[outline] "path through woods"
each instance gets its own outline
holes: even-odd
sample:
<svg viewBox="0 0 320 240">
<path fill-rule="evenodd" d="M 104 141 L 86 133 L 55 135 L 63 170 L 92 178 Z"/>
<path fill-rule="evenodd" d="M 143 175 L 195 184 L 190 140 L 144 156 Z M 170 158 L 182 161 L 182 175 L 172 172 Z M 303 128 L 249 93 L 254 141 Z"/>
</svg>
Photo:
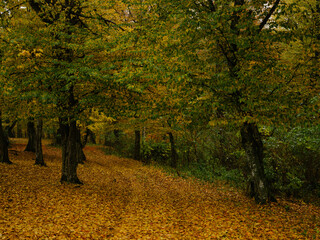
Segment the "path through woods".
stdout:
<svg viewBox="0 0 320 240">
<path fill-rule="evenodd" d="M 10 150 L 10 155 L 13 165 L 0 164 L 0 239 L 320 239 L 320 208 L 297 201 L 289 201 L 281 200 L 277 203 L 267 206 L 256 205 L 253 200 L 247 198 L 241 193 L 221 183 L 207 184 L 192 180 L 169 176 L 160 170 L 152 167 L 144 166 L 138 161 L 111 156 L 107 156 L 97 147 L 86 147 L 85 151 L 88 161 L 78 167 L 78 176 L 84 182 L 83 186 L 59 184 L 61 166 L 60 159 L 61 154 L 60 149 L 44 146 L 44 155 L 47 167 L 34 166 L 34 157 L 33 153 L 23 152 L 26 144 L 15 143 Z"/>
</svg>

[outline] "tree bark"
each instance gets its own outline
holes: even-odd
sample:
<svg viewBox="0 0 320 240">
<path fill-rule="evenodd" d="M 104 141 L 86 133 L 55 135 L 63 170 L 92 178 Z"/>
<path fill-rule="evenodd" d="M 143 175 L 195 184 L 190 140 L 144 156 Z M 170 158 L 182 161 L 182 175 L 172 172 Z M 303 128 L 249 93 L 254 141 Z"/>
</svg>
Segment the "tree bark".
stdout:
<svg viewBox="0 0 320 240">
<path fill-rule="evenodd" d="M 54 137 L 54 144 L 58 146 L 61 146 L 62 144 L 62 132 L 60 124 L 59 127 L 56 131 L 56 133 Z"/>
<path fill-rule="evenodd" d="M 81 129 L 77 128 L 77 133 L 76 131 L 77 136 L 76 137 L 77 139 L 77 143 L 76 147 L 78 163 L 79 163 L 83 164 L 86 160 L 86 157 L 83 151 L 83 149 L 85 146 L 85 144 L 81 142 L 81 137 L 80 130 Z M 86 144 L 86 141 L 85 142 Z"/>
<path fill-rule="evenodd" d="M 17 125 L 17 138 L 22 138 L 23 137 L 22 130 L 21 122 L 18 122 Z"/>
<path fill-rule="evenodd" d="M 60 82 L 61 87 L 65 87 L 68 91 L 60 91 L 57 93 L 63 100 L 58 104 L 62 109 L 60 121 L 62 144 L 62 171 L 61 182 L 76 183 L 81 183 L 77 176 L 77 170 L 79 151 L 78 131 L 75 118 L 79 115 L 76 109 L 78 102 L 74 96 L 74 84 L 70 77 L 75 77 L 73 73 L 67 74 L 70 80 L 62 79 Z M 62 33 L 63 37 L 60 37 L 59 34 L 55 36 L 56 40 L 61 43 L 54 47 L 58 50 L 54 55 L 57 60 L 66 63 L 64 62 L 72 63 L 77 58 L 74 49 L 68 46 L 71 42 L 71 38 L 65 36 L 71 36 L 73 29 L 87 27 L 80 18 L 84 7 L 81 1 L 65 1 L 61 2 L 61 6 L 57 7 L 56 1 L 45 1 L 27 0 L 30 6 L 45 24 L 51 25 L 60 19 L 64 23 Z M 60 70 L 61 66 L 58 62 L 55 67 Z M 59 18 L 62 14 L 63 20 Z M 68 94 L 66 99 L 64 94 Z"/>
<path fill-rule="evenodd" d="M 86 142 L 86 143 L 89 142 L 93 144 L 96 144 L 96 137 L 94 132 L 92 132 L 88 127 L 86 130 L 86 136 L 85 134 Z"/>
<path fill-rule="evenodd" d="M 26 147 L 24 151 L 36 152 L 36 132 L 35 128 L 34 121 L 28 121 L 27 126 L 28 142 Z"/>
<path fill-rule="evenodd" d="M 178 155 L 176 151 L 174 138 L 172 132 L 170 132 L 168 133 L 171 147 L 171 159 L 170 166 L 174 168 L 177 168 L 178 162 Z"/>
<path fill-rule="evenodd" d="M 11 164 L 13 163 L 9 160 L 8 149 L 8 140 L 6 136 L 5 135 L 2 125 L 1 110 L 0 112 L 0 162 L 3 163 Z"/>
<path fill-rule="evenodd" d="M 141 153 L 140 155 L 141 149 L 141 134 L 140 130 L 135 130 L 135 140 L 134 155 L 134 159 L 137 160 L 141 160 Z"/>
<path fill-rule="evenodd" d="M 42 143 L 42 133 L 43 123 L 42 119 L 38 119 L 37 121 L 36 134 L 36 149 L 35 147 L 36 158 L 35 165 L 46 166 L 46 165 L 43 158 Z"/>
<path fill-rule="evenodd" d="M 245 122 L 241 129 L 242 145 L 245 151 L 247 156 L 247 160 L 249 168 L 249 188 L 248 188 L 250 196 L 255 198 L 257 203 L 264 204 L 268 201 L 275 201 L 275 198 L 272 196 L 269 185 L 266 179 L 263 163 L 263 144 L 262 139 L 257 126 L 255 123 L 249 123 Z"/>
<path fill-rule="evenodd" d="M 121 143 L 120 142 L 120 130 L 116 129 L 114 129 L 113 134 L 114 132 L 115 140 L 115 144 Z"/>
<path fill-rule="evenodd" d="M 13 138 L 15 138 L 15 134 L 14 130 L 13 130 L 17 122 L 17 120 L 14 120 L 12 124 L 7 126 L 5 129 L 5 133 L 6 132 L 8 137 Z"/>
<path fill-rule="evenodd" d="M 63 120 L 60 122 L 60 126 L 62 134 L 62 171 L 61 182 L 64 182 L 78 184 L 82 184 L 82 182 L 78 179 L 77 174 L 77 169 L 79 152 L 77 150 L 77 135 L 78 135 L 77 131 L 78 131 L 75 120 L 71 120 L 70 123 L 66 124 Z"/>
</svg>

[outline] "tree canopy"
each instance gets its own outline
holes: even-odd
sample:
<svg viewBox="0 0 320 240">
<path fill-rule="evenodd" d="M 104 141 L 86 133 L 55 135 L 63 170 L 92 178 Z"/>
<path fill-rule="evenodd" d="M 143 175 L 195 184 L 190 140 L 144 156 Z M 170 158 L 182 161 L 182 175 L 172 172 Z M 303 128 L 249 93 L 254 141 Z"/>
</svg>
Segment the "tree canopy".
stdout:
<svg viewBox="0 0 320 240">
<path fill-rule="evenodd" d="M 81 127 L 91 125 L 91 129 L 106 133 L 105 123 L 115 130 L 132 130 L 139 136 L 142 129 L 153 129 L 159 135 L 168 135 L 171 148 L 172 167 L 178 168 L 178 155 L 190 153 L 191 146 L 175 149 L 179 139 L 186 138 L 186 134 L 199 136 L 216 128 L 218 134 L 222 134 L 222 129 L 233 128 L 240 140 L 242 154 L 247 157 L 244 162 L 250 194 L 261 204 L 274 199 L 271 185 L 265 170 L 265 140 L 263 131 L 278 128 L 284 131 L 299 126 L 311 126 L 319 122 L 319 78 L 320 4 L 319 0 L 307 1 L 285 0 L 234 1 L 218 0 L 181 1 L 163 0 L 159 1 L 117 0 L 110 1 L 58 0 L 28 0 L 24 1 L 0 1 L 0 57 L 1 61 L 0 78 L 0 111 L 8 122 L 15 120 L 52 119 L 59 125 L 62 142 L 62 182 L 81 183 L 77 176 L 77 168 L 83 145 Z M 1 128 L 1 159 L 7 159 L 5 136 Z M 136 141 L 136 147 L 140 148 L 140 136 Z M 196 152 L 197 144 L 191 144 Z"/>
</svg>

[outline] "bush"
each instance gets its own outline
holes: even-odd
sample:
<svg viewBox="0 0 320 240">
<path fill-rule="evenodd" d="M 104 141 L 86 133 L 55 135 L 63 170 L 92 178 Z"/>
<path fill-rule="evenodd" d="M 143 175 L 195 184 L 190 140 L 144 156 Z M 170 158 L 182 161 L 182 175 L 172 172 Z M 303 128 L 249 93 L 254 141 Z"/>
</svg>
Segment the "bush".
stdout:
<svg viewBox="0 0 320 240">
<path fill-rule="evenodd" d="M 282 131 L 278 131 L 275 137 L 270 137 L 265 143 L 267 151 L 266 152 L 267 156 L 266 161 L 266 173 L 269 180 L 273 185 L 276 191 L 280 193 L 284 193 L 287 195 L 292 195 L 296 197 L 303 197 L 315 191 L 319 188 L 320 172 L 320 140 L 318 137 L 320 134 L 320 127 L 303 128 L 301 127 L 297 127 L 288 132 Z"/>
<path fill-rule="evenodd" d="M 158 142 L 150 140 L 143 142 L 143 143 L 141 147 L 141 156 L 143 161 L 149 163 L 152 161 L 154 161 L 161 164 L 168 164 L 170 157 L 170 147 L 168 143 L 164 142 Z"/>
<path fill-rule="evenodd" d="M 106 154 L 111 155 L 115 155 L 121 157 L 126 157 L 131 158 L 133 157 L 134 141 L 133 137 L 123 132 L 119 131 L 116 137 L 113 131 L 105 135 L 105 150 Z"/>
</svg>

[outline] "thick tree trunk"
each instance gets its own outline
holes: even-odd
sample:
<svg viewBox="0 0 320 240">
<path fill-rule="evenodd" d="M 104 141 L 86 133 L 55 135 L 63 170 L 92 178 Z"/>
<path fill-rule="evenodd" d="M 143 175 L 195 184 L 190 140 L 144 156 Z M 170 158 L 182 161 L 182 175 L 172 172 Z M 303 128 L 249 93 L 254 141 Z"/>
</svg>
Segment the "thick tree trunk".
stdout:
<svg viewBox="0 0 320 240">
<path fill-rule="evenodd" d="M 69 131 L 69 127 L 66 122 L 67 120 L 63 118 L 59 118 L 59 133 L 61 138 L 62 156 L 62 173 L 66 172 L 65 168 L 66 168 L 65 162 L 67 149 L 67 144 Z"/>
<path fill-rule="evenodd" d="M 77 148 L 76 152 L 77 150 L 77 155 L 78 163 L 79 163 L 83 164 L 86 160 L 85 153 L 84 155 L 83 149 L 85 146 L 86 140 L 83 144 L 81 141 L 81 135 L 80 130 L 81 129 L 77 128 L 77 133 L 76 131 L 77 137 L 76 135 L 77 139 L 77 143 L 76 148 Z"/>
<path fill-rule="evenodd" d="M 0 162 L 3 163 L 11 164 L 13 163 L 9 160 L 8 149 L 8 139 L 5 135 L 2 125 L 1 110 L 0 113 Z"/>
<path fill-rule="evenodd" d="M 60 126 L 62 138 L 62 171 L 61 182 L 73 183 L 78 184 L 82 184 L 80 180 L 78 179 L 77 174 L 77 169 L 79 152 L 77 150 L 77 138 L 78 133 L 77 132 L 78 130 L 76 125 L 76 121 L 72 120 L 70 124 L 66 124 L 65 121 L 61 120 L 60 122 Z"/>
<path fill-rule="evenodd" d="M 178 155 L 176 151 L 174 138 L 172 133 L 170 132 L 168 133 L 171 147 L 171 164 L 170 162 L 171 167 L 176 168 L 177 168 L 178 162 Z"/>
<path fill-rule="evenodd" d="M 43 123 L 42 119 L 38 119 L 37 121 L 36 134 L 36 147 L 35 151 L 36 155 L 36 159 L 35 164 L 38 165 L 42 166 L 46 166 L 46 165 L 43 158 L 42 145 L 42 131 Z"/>
<path fill-rule="evenodd" d="M 36 132 L 35 128 L 34 121 L 28 121 L 27 126 L 28 142 L 26 147 L 24 151 L 26 151 L 35 152 L 36 148 Z"/>
<path fill-rule="evenodd" d="M 250 173 L 249 174 L 249 192 L 251 196 L 255 198 L 256 202 L 262 204 L 266 203 L 268 201 L 275 201 L 275 199 L 272 195 L 265 175 L 263 161 L 263 145 L 260 133 L 259 133 L 257 125 L 254 123 L 249 123 L 245 122 L 241 129 L 242 145 L 246 153 Z"/>
<path fill-rule="evenodd" d="M 140 155 L 141 149 L 141 134 L 140 130 L 135 130 L 135 140 L 134 155 L 134 159 L 137 160 L 141 160 L 141 153 Z"/>
</svg>

